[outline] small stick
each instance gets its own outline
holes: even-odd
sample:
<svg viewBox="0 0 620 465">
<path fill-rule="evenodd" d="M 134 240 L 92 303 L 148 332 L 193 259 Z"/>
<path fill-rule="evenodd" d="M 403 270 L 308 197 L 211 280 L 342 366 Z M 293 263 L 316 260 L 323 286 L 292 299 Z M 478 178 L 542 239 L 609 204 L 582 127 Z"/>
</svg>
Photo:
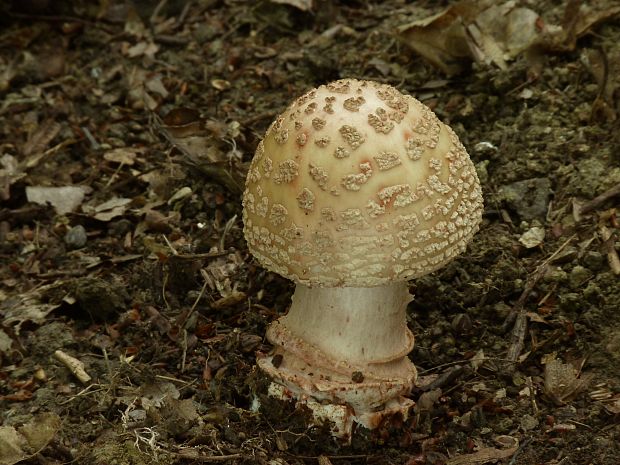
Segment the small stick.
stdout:
<svg viewBox="0 0 620 465">
<path fill-rule="evenodd" d="M 203 285 L 199 293 L 192 306 L 186 314 L 181 317 L 177 324 L 179 328 L 183 329 L 186 323 L 195 310 L 197 306 L 200 301 L 204 296 L 208 283 L 207 279 L 205 279 Z M 201 269 L 201 275 L 205 278 L 205 271 Z"/>
<path fill-rule="evenodd" d="M 81 383 L 86 384 L 90 382 L 92 378 L 90 376 L 85 370 L 83 362 L 69 355 L 61 350 L 56 350 L 54 353 L 55 358 L 68 368 L 71 372 Z"/>
<path fill-rule="evenodd" d="M 529 387 L 530 395 L 530 399 L 534 416 L 538 417 L 540 412 L 538 407 L 537 404 L 535 396 L 535 390 L 531 375 L 526 378 L 528 389 Z"/>
<path fill-rule="evenodd" d="M 619 183 L 596 197 L 580 206 L 578 210 L 579 215 L 583 215 L 595 210 L 607 201 L 615 197 L 616 196 L 620 195 L 620 183 Z"/>
<path fill-rule="evenodd" d="M 527 331 L 527 318 L 525 310 L 525 302 L 538 282 L 544 275 L 549 265 L 555 258 L 577 235 L 573 234 L 551 255 L 538 266 L 536 270 L 527 282 L 522 293 L 513 308 L 507 319 L 516 317 L 512 333 L 511 342 L 507 355 L 507 365 L 504 371 L 510 375 L 514 372 L 518 358 L 523 348 L 524 344 L 525 335 Z"/>
<path fill-rule="evenodd" d="M 429 391 L 437 388 L 441 388 L 446 385 L 450 384 L 460 376 L 465 370 L 463 366 L 459 365 L 455 365 L 452 369 L 446 371 L 433 381 L 427 385 L 420 386 L 420 390 L 425 391 Z"/>
<path fill-rule="evenodd" d="M 620 275 L 620 258 L 614 246 L 614 242 L 612 232 L 605 226 L 601 224 L 600 229 L 601 235 L 603 239 L 606 253 L 609 265 L 612 271 L 616 275 Z"/>
<path fill-rule="evenodd" d="M 243 458 L 243 454 L 239 454 L 221 455 L 217 456 L 213 455 L 211 456 L 195 454 L 171 453 L 177 458 L 182 459 L 193 460 L 198 462 L 207 463 L 225 462 L 226 461 L 239 459 Z"/>
</svg>

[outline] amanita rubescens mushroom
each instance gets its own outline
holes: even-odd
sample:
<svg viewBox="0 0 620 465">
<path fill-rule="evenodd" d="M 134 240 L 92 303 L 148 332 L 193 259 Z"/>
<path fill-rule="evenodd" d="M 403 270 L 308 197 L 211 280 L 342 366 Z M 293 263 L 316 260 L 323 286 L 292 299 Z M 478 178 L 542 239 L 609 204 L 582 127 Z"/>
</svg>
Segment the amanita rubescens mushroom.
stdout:
<svg viewBox="0 0 620 465">
<path fill-rule="evenodd" d="M 269 326 L 267 337 L 276 347 L 273 355 L 259 357 L 258 366 L 274 379 L 270 393 L 306 404 L 318 419 L 334 421 L 334 435 L 349 437 L 353 421 L 374 429 L 385 416 L 399 412 L 406 414 L 413 402 L 406 398 L 416 379 L 416 370 L 407 356 L 415 341 L 406 323 L 406 305 L 412 300 L 406 281 L 435 271 L 462 252 L 479 227 L 483 207 L 480 185 L 470 157 L 451 128 L 440 122 L 432 111 L 417 100 L 386 84 L 346 78 L 317 88 L 297 99 L 272 123 L 256 151 L 247 178 L 243 201 L 245 234 L 251 252 L 263 266 L 297 283 L 289 312 Z"/>
</svg>

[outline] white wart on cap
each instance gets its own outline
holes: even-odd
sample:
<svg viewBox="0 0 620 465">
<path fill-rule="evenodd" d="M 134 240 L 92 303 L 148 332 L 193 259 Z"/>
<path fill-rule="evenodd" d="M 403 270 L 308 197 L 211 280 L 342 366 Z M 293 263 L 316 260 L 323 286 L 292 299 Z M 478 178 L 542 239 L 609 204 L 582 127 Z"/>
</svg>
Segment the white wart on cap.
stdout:
<svg viewBox="0 0 620 465">
<path fill-rule="evenodd" d="M 451 128 L 439 121 L 431 110 L 413 97 L 404 95 L 389 85 L 352 79 L 344 79 L 314 89 L 296 100 L 270 126 L 252 161 L 243 198 L 245 234 L 250 250 L 263 266 L 300 284 L 330 287 L 342 286 L 361 287 L 377 286 L 421 276 L 440 268 L 463 250 L 478 228 L 483 207 L 481 191 L 475 170 L 466 151 Z"/>
</svg>

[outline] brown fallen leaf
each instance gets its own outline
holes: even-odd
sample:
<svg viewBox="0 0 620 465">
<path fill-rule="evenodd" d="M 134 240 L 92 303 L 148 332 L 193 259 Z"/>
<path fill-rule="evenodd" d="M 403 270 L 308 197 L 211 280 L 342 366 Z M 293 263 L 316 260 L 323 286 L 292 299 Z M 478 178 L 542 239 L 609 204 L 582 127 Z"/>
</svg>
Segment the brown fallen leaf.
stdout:
<svg viewBox="0 0 620 465">
<path fill-rule="evenodd" d="M 464 0 L 452 5 L 438 14 L 400 27 L 399 32 L 402 40 L 431 63 L 449 75 L 462 71 L 467 63 L 474 61 L 478 63 L 497 66 L 501 69 L 507 69 L 507 61 L 514 58 L 538 39 L 540 32 L 538 25 L 539 15 L 531 9 L 516 6 L 515 2 L 509 1 L 501 4 L 488 0 Z"/>
<path fill-rule="evenodd" d="M 162 118 L 157 115 L 153 115 L 153 122 L 156 130 L 184 155 L 185 160 L 210 178 L 236 193 L 242 193 L 246 171 L 246 167 L 240 163 L 240 153 L 235 147 L 235 142 L 232 143 L 232 150 L 222 147 L 222 141 L 233 141 L 239 134 L 238 123 L 234 121 L 227 125 L 202 118 L 197 110 L 186 108 L 178 108 L 172 110 Z"/>
<path fill-rule="evenodd" d="M 132 200 L 127 198 L 114 198 L 95 206 L 89 205 L 85 205 L 81 208 L 86 214 L 91 215 L 95 220 L 106 222 L 110 221 L 114 218 L 124 214 Z"/>
<path fill-rule="evenodd" d="M 26 196 L 28 201 L 41 205 L 51 205 L 60 216 L 73 211 L 81 205 L 86 193 L 91 189 L 83 186 L 62 186 L 58 187 L 36 186 L 26 186 Z"/>
<path fill-rule="evenodd" d="M 269 0 L 273 3 L 284 4 L 292 6 L 299 9 L 303 11 L 308 11 L 312 9 L 313 5 L 313 0 Z"/>
<path fill-rule="evenodd" d="M 593 377 L 593 374 L 582 375 L 581 370 L 576 368 L 570 363 L 564 363 L 560 360 L 553 358 L 545 363 L 544 384 L 544 390 L 554 403 L 559 406 L 564 405 L 585 390 Z"/>
<path fill-rule="evenodd" d="M 61 305 L 59 304 L 43 303 L 42 300 L 46 291 L 50 290 L 62 284 L 61 280 L 51 285 L 42 286 L 23 293 L 17 294 L 0 301 L 0 314 L 3 315 L 3 325 L 6 327 L 12 327 L 15 335 L 19 335 L 22 323 L 29 322 L 39 325 L 43 324 L 50 313 Z"/>
<path fill-rule="evenodd" d="M 605 408 L 610 414 L 619 415 L 620 415 L 620 395 L 616 394 L 612 399 L 610 399 L 604 403 L 605 407 Z"/>
<path fill-rule="evenodd" d="M 188 108 L 181 107 L 172 110 L 161 119 L 155 118 L 156 127 L 168 141 L 179 149 L 188 159 L 197 164 L 225 162 L 227 159 L 224 152 L 217 149 L 212 142 L 213 139 L 207 127 L 207 121 L 201 117 L 197 110 Z"/>
<path fill-rule="evenodd" d="M 405 44 L 421 55 L 434 66 L 449 75 L 463 71 L 468 63 L 473 61 L 480 64 L 496 66 L 501 69 L 507 69 L 507 63 L 526 51 L 531 61 L 546 52 L 563 52 L 575 50 L 578 38 L 589 33 L 596 25 L 620 15 L 620 6 L 616 6 L 600 9 L 583 6 L 581 0 L 572 0 L 567 3 L 561 25 L 546 24 L 537 12 L 529 8 L 519 6 L 514 0 L 500 3 L 490 0 L 462 0 L 433 16 L 404 25 L 399 28 L 399 35 Z"/>
<path fill-rule="evenodd" d="M 232 291 L 232 293 L 214 301 L 211 305 L 212 309 L 218 310 L 235 305 L 247 299 L 247 295 L 245 293 L 237 291 Z"/>
<path fill-rule="evenodd" d="M 17 158 L 9 154 L 0 155 L 0 200 L 7 201 L 10 197 L 10 187 L 15 183 L 26 176 L 26 173 L 21 170 Z"/>
<path fill-rule="evenodd" d="M 577 40 L 587 34 L 595 27 L 603 22 L 613 18 L 620 14 L 620 6 L 616 5 L 602 9 L 597 8 L 597 2 L 591 2 L 594 7 L 582 4 L 582 0 L 569 0 L 566 5 L 561 25 L 548 28 L 541 37 L 538 45 L 548 50 L 558 52 L 566 52 L 575 50 L 577 44 Z"/>
<path fill-rule="evenodd" d="M 435 15 L 399 27 L 399 35 L 406 45 L 410 47 L 433 65 L 449 75 L 455 74 L 463 70 L 463 64 L 472 60 L 472 53 L 467 38 L 466 25 L 472 21 L 481 9 L 474 1 L 466 0 L 452 5 L 445 10 Z"/>
<path fill-rule="evenodd" d="M 581 62 L 588 70 L 595 80 L 599 87 L 598 94 L 592 106 L 592 116 L 602 116 L 604 120 L 615 121 L 617 114 L 616 108 L 620 101 L 617 102 L 617 96 L 620 95 L 620 49 L 617 45 L 608 50 L 600 49 L 587 49 L 582 52 L 581 57 Z"/>
<path fill-rule="evenodd" d="M 23 155 L 27 157 L 31 155 L 34 155 L 45 150 L 50 142 L 53 140 L 60 131 L 61 125 L 53 120 L 49 119 L 39 125 L 24 144 L 21 150 Z"/>
<path fill-rule="evenodd" d="M 104 159 L 111 162 L 132 166 L 135 162 L 138 156 L 143 154 L 147 150 L 143 147 L 120 147 L 107 151 L 104 155 Z"/>
<path fill-rule="evenodd" d="M 10 426 L 0 426 L 0 464 L 5 465 L 12 465 L 30 458 L 34 456 L 49 444 L 61 427 L 61 420 L 59 416 L 53 413 L 43 413 L 33 418 L 31 421 L 17 428 Z"/>
<path fill-rule="evenodd" d="M 506 443 L 505 439 L 510 439 L 511 445 L 505 448 L 483 447 L 473 453 L 460 455 L 450 458 L 446 463 L 446 465 L 474 465 L 483 464 L 491 462 L 496 462 L 511 457 L 518 450 L 519 444 L 516 438 L 506 436 L 502 436 L 498 441 L 502 444 Z"/>
</svg>

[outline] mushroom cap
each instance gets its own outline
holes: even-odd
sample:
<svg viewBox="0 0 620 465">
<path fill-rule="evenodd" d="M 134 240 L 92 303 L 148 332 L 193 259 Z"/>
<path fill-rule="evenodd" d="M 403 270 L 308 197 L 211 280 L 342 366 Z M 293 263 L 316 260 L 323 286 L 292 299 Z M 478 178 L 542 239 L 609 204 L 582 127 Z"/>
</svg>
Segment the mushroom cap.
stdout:
<svg viewBox="0 0 620 465">
<path fill-rule="evenodd" d="M 271 125 L 257 148 L 248 173 L 243 200 L 244 233 L 251 252 L 265 268 L 304 285 L 334 287 L 340 286 L 369 287 L 422 276 L 439 268 L 463 251 L 479 226 L 483 208 L 481 189 L 475 169 L 465 149 L 452 129 L 438 120 L 435 114 L 422 103 L 386 84 L 352 79 L 342 79 L 310 91 L 293 102 Z"/>
</svg>

